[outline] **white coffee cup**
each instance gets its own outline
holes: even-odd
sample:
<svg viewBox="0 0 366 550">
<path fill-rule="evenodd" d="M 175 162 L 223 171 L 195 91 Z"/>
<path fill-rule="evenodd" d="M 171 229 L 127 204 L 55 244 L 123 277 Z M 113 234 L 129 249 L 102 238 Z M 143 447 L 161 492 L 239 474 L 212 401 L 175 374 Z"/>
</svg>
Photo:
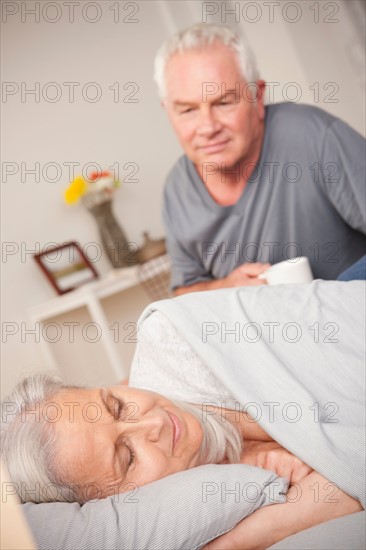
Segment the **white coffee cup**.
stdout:
<svg viewBox="0 0 366 550">
<path fill-rule="evenodd" d="M 263 273 L 259 275 L 259 279 L 265 279 L 269 285 L 284 284 L 297 284 L 308 283 L 312 281 L 313 277 L 309 261 L 307 257 L 298 257 L 292 259 L 280 262 L 271 266 Z"/>
</svg>

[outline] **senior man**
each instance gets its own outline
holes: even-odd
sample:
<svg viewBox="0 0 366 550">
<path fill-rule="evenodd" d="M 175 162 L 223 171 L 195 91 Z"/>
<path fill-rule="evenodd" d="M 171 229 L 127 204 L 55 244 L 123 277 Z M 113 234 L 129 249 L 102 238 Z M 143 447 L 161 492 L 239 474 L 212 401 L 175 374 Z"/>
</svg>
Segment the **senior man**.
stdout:
<svg viewBox="0 0 366 550">
<path fill-rule="evenodd" d="M 365 210 L 365 140 L 345 123 L 318 108 L 291 103 L 264 105 L 265 82 L 259 78 L 254 57 L 242 36 L 234 30 L 221 26 L 198 24 L 175 35 L 164 43 L 157 54 L 155 62 L 155 79 L 158 85 L 162 103 L 185 154 L 178 160 L 168 176 L 165 188 L 163 214 L 167 237 L 168 250 L 172 263 L 172 287 L 175 294 L 226 287 L 264 284 L 258 277 L 270 264 L 304 255 L 308 255 L 315 278 L 333 279 L 364 255 L 366 247 Z"/>
</svg>

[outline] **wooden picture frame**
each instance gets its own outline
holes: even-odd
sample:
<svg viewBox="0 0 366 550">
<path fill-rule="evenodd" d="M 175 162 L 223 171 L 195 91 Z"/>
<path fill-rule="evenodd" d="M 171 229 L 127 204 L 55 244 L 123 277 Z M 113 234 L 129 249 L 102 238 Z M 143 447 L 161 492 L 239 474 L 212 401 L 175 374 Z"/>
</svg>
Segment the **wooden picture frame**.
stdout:
<svg viewBox="0 0 366 550">
<path fill-rule="evenodd" d="M 97 272 L 77 242 L 73 241 L 61 245 L 49 248 L 45 251 L 34 255 L 34 259 L 58 294 L 62 295 L 98 278 L 99 276 Z"/>
</svg>

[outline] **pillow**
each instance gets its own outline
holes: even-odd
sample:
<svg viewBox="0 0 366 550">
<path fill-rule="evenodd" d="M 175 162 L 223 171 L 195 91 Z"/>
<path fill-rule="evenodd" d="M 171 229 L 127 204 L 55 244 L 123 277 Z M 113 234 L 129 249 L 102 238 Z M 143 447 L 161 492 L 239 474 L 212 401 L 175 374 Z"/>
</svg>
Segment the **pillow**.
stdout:
<svg viewBox="0 0 366 550">
<path fill-rule="evenodd" d="M 242 464 L 216 465 L 211 464 L 180 472 L 129 492 L 116 495 L 97 501 L 91 501 L 81 506 L 77 503 L 45 503 L 41 504 L 27 503 L 22 505 L 39 550 L 128 550 L 150 550 L 197 549 L 231 529 L 241 520 L 262 506 L 284 502 L 288 481 L 267 470 Z"/>
</svg>

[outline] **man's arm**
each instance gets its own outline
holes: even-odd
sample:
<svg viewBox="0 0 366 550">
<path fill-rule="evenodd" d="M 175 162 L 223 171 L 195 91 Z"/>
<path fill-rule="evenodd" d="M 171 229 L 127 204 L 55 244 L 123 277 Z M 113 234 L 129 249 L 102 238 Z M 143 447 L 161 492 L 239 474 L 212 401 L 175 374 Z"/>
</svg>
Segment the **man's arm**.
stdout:
<svg viewBox="0 0 366 550">
<path fill-rule="evenodd" d="M 270 267 L 270 263 L 262 263 L 258 262 L 256 263 L 245 263 L 232 271 L 227 277 L 210 281 L 204 281 L 196 283 L 192 285 L 178 287 L 174 289 L 174 295 L 177 296 L 192 292 L 218 289 L 221 288 L 227 288 L 245 286 L 256 286 L 266 284 L 264 280 L 257 277 L 264 272 Z"/>
<path fill-rule="evenodd" d="M 174 296 L 178 296 L 192 292 L 196 292 L 208 290 L 213 290 L 225 287 L 225 279 L 217 279 L 210 281 L 203 281 L 192 285 L 179 287 L 175 288 L 173 292 Z"/>
</svg>

